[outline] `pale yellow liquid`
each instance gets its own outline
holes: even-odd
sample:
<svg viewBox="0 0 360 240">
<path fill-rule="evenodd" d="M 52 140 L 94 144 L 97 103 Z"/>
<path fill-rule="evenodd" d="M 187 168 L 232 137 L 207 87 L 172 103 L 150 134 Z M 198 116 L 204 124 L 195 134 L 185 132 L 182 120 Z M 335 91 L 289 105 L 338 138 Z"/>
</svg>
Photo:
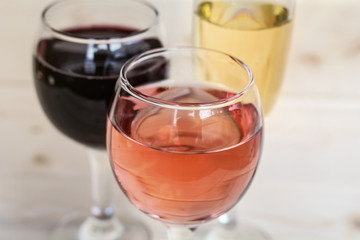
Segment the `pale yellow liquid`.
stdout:
<svg viewBox="0 0 360 240">
<path fill-rule="evenodd" d="M 197 46 L 219 50 L 236 57 L 246 63 L 254 73 L 255 81 L 259 89 L 265 114 L 269 112 L 273 106 L 278 95 L 283 77 L 290 38 L 292 26 L 292 22 L 289 18 L 289 11 L 283 6 L 267 3 L 245 2 L 233 0 L 226 1 L 210 1 L 201 3 L 196 10 L 194 22 L 194 44 Z"/>
</svg>

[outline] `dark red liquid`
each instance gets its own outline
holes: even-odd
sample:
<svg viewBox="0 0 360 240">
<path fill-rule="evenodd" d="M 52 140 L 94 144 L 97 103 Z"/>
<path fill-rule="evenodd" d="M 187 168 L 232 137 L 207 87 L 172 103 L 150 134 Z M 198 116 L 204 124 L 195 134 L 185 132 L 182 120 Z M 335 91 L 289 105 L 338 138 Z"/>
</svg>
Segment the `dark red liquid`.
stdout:
<svg viewBox="0 0 360 240">
<path fill-rule="evenodd" d="M 33 67 L 36 91 L 42 107 L 50 121 L 62 132 L 69 137 L 79 142 L 92 147 L 105 148 L 106 120 L 106 114 L 111 97 L 122 66 L 128 59 L 142 52 L 163 46 L 157 38 L 140 39 L 132 42 L 105 44 L 85 44 L 70 42 L 59 39 L 49 38 L 38 42 L 33 60 Z M 96 39 L 125 37 L 135 34 L 137 30 L 114 26 L 92 26 L 87 27 L 68 29 L 64 31 L 69 35 L 87 39 L 91 38 Z"/>
</svg>

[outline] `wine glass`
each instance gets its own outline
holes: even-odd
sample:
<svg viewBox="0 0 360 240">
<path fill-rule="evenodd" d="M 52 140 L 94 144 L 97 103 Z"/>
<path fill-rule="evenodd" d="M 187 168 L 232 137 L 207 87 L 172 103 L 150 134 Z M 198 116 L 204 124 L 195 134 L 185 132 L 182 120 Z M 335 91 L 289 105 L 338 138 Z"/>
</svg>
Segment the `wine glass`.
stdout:
<svg viewBox="0 0 360 240">
<path fill-rule="evenodd" d="M 256 84 L 258 86 L 263 106 L 265 117 L 272 110 L 280 90 L 286 65 L 286 61 L 292 30 L 295 0 L 223 0 L 219 1 L 207 0 L 195 0 L 194 5 L 194 17 L 193 21 L 194 41 L 194 46 L 204 47 L 223 51 L 245 61 L 253 71 Z M 244 232 L 237 223 L 236 215 L 233 211 L 219 218 L 222 228 L 216 229 L 208 236 L 208 240 L 217 239 L 267 239 L 268 237 L 263 233 L 249 229 L 248 236 L 244 236 Z"/>
<path fill-rule="evenodd" d="M 293 24 L 294 6 L 295 0 L 223 0 L 219 1 L 207 0 L 195 0 L 194 29 L 194 45 L 196 46 L 214 49 L 230 54 L 245 61 L 253 71 L 255 80 L 259 90 L 263 105 L 265 115 L 269 113 L 273 107 L 276 99 L 279 93 L 286 65 L 286 59 L 288 52 Z"/>
<path fill-rule="evenodd" d="M 53 235 L 53 239 L 78 239 L 82 240 L 95 239 L 106 239 L 111 240 L 127 238 L 138 239 L 148 239 L 149 232 L 132 223 L 126 226 L 115 217 L 114 213 L 111 190 L 113 182 L 106 152 L 106 116 L 111 97 L 122 66 L 127 60 L 135 55 L 147 50 L 164 46 L 162 41 L 163 35 L 158 12 L 151 4 L 138 0 L 65 0 L 53 3 L 46 7 L 42 14 L 41 23 L 41 30 L 36 41 L 33 56 L 33 65 L 34 81 L 38 98 L 44 111 L 48 118 L 58 130 L 71 139 L 86 146 L 90 155 L 92 182 L 92 204 L 90 214 L 85 221 L 78 221 L 74 219 L 60 223 Z"/>
<path fill-rule="evenodd" d="M 109 156 L 114 174 L 121 188 L 130 201 L 141 211 L 167 225 L 169 239 L 190 239 L 194 230 L 201 224 L 216 218 L 231 209 L 246 191 L 254 175 L 260 156 L 262 141 L 263 118 L 260 98 L 249 68 L 240 60 L 218 51 L 198 48 L 163 48 L 148 51 L 130 60 L 123 66 L 109 113 L 107 129 L 107 141 Z M 147 84 L 140 81 L 146 79 Z"/>
</svg>

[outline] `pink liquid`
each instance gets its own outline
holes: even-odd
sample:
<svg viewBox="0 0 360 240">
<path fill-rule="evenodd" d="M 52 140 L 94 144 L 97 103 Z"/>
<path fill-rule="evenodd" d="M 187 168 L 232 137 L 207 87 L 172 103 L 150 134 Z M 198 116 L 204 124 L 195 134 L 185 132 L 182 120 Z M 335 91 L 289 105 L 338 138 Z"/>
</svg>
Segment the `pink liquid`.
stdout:
<svg viewBox="0 0 360 240">
<path fill-rule="evenodd" d="M 181 224 L 202 222 L 216 217 L 224 213 L 236 203 L 245 191 L 253 176 L 260 156 L 262 137 L 258 115 L 253 105 L 240 103 L 223 109 L 211 110 L 191 111 L 164 109 L 139 105 L 136 100 L 120 97 L 119 110 L 115 116 L 116 127 L 109 125 L 108 131 L 109 147 L 114 172 L 120 185 L 132 203 L 138 208 L 149 215 L 162 221 Z M 213 100 L 224 96 L 225 92 L 193 90 L 175 100 L 181 102 L 199 102 Z M 162 95 L 176 96 L 177 89 L 173 89 Z M 154 93 L 159 89 L 149 89 L 142 92 Z"/>
</svg>

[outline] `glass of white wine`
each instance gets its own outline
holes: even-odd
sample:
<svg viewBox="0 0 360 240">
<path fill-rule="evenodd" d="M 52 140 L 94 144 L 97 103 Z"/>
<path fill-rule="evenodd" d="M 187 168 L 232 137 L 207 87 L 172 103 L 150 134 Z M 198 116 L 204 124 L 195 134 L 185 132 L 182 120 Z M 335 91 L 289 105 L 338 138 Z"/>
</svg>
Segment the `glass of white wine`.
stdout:
<svg viewBox="0 0 360 240">
<path fill-rule="evenodd" d="M 259 90 L 263 106 L 265 116 L 269 114 L 275 103 L 282 84 L 291 37 L 293 22 L 295 0 L 194 0 L 194 14 L 193 25 L 194 45 L 200 47 L 214 49 L 224 52 L 246 62 L 253 71 L 255 80 Z M 222 239 L 220 240 L 247 239 L 271 239 L 265 233 L 253 228 L 238 223 L 236 212 L 233 211 L 219 218 L 220 225 L 214 228 L 207 236 L 206 240 Z M 223 74 L 228 82 L 231 77 Z M 201 73 L 212 76 L 211 73 Z"/>
<path fill-rule="evenodd" d="M 259 89 L 263 105 L 265 116 L 269 113 L 274 105 L 280 89 L 286 65 L 286 60 L 291 38 L 294 10 L 294 0 L 195 0 L 194 29 L 194 45 L 200 47 L 215 49 L 226 53 L 236 57 L 247 63 L 254 72 L 255 81 Z"/>
</svg>

